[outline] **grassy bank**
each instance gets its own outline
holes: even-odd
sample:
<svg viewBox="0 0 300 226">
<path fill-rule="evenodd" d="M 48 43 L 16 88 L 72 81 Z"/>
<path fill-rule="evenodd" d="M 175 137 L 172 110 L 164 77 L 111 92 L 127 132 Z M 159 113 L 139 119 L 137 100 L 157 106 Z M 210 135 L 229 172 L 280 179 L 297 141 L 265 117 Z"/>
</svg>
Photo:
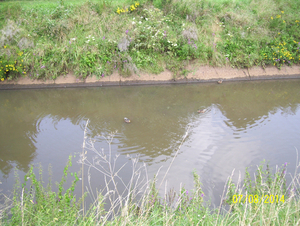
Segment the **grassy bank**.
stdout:
<svg viewBox="0 0 300 226">
<path fill-rule="evenodd" d="M 297 163 L 294 175 L 287 175 L 287 163 L 275 169 L 270 169 L 269 165 L 264 162 L 257 168 L 257 172 L 252 177 L 246 169 L 245 180 L 234 183 L 229 175 L 226 187 L 221 198 L 222 202 L 218 208 L 212 210 L 208 203 L 204 202 L 205 195 L 202 190 L 199 176 L 194 171 L 194 189 L 189 191 L 182 187 L 178 193 L 172 189 L 162 195 L 158 192 L 166 178 L 168 170 L 159 184 L 155 178 L 149 181 L 146 174 L 145 165 L 139 163 L 137 158 L 131 157 L 132 172 L 128 172 L 130 180 L 125 184 L 123 179 L 119 177 L 120 171 L 124 170 L 123 166 L 117 167 L 118 156 L 111 156 L 111 143 L 115 134 L 105 138 L 108 143 L 108 150 L 97 150 L 94 146 L 95 140 L 89 139 L 85 129 L 83 149 L 78 162 L 82 165 L 82 173 L 85 169 L 88 173 L 88 181 L 76 173 L 70 173 L 68 169 L 72 164 L 71 156 L 63 173 L 61 182 L 57 184 L 57 192 L 52 191 L 53 187 L 50 180 L 46 188 L 43 184 L 41 166 L 39 172 L 39 179 L 35 174 L 32 167 L 25 176 L 22 186 L 17 176 L 16 183 L 12 197 L 1 195 L 1 203 L 5 203 L 0 207 L 0 225 L 299 225 L 300 221 L 299 179 L 300 175 L 298 171 L 299 163 Z M 100 178 L 105 177 L 105 186 L 101 191 L 91 187 L 91 180 Z M 73 194 L 79 180 L 81 180 L 82 195 L 79 199 Z M 85 206 L 85 200 L 88 195 L 92 198 L 91 206 Z M 86 157 L 87 151 L 93 152 L 95 156 L 92 161 Z M 67 187 L 65 183 L 68 177 L 74 177 L 73 182 Z M 96 178 L 90 176 L 90 169 L 98 171 Z M 175 158 L 187 134 L 183 139 L 174 157 Z M 288 185 L 286 179 L 291 181 Z"/>
<path fill-rule="evenodd" d="M 19 76 L 26 76 L 37 79 L 54 79 L 61 75 L 73 73 L 82 79 L 92 74 L 98 77 L 109 76 L 114 71 L 118 71 L 121 75 L 126 76 L 143 71 L 154 73 L 159 73 L 166 69 L 172 70 L 174 77 L 188 74 L 185 66 L 192 62 L 201 65 L 244 67 L 274 65 L 280 68 L 284 64 L 288 65 L 299 64 L 300 56 L 299 52 L 300 42 L 300 4 L 298 0 L 268 0 L 263 2 L 256 0 L 219 1 L 205 0 L 201 1 L 195 0 L 146 0 L 136 1 L 124 0 L 112 1 L 108 0 L 90 1 L 62 1 L 1 1 L 0 6 L 0 27 L 1 31 L 0 44 L 0 80 L 13 79 Z"/>
</svg>

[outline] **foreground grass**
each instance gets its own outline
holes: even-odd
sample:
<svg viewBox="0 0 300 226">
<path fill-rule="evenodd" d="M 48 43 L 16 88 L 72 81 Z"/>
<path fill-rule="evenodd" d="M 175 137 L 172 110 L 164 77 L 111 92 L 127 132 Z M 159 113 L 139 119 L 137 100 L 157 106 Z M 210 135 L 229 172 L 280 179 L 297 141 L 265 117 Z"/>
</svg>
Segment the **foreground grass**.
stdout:
<svg viewBox="0 0 300 226">
<path fill-rule="evenodd" d="M 0 39 L 0 80 L 13 79 L 21 75 L 37 79 L 54 79 L 61 75 L 73 73 L 82 78 L 91 75 L 99 77 L 108 76 L 114 71 L 118 71 L 121 75 L 126 76 L 143 71 L 154 73 L 159 73 L 166 69 L 172 70 L 174 77 L 188 74 L 185 66 L 192 62 L 204 65 L 242 67 L 274 65 L 279 68 L 284 64 L 288 65 L 299 64 L 300 56 L 299 52 L 300 42 L 300 4 L 298 0 L 268 0 L 264 1 L 254 0 L 227 1 L 197 0 L 143 0 L 139 1 L 123 0 L 116 1 L 104 0 L 85 1 L 81 0 L 62 1 L 5 1 L 0 3 L 0 27 L 2 31 Z"/>
<path fill-rule="evenodd" d="M 254 180 L 246 170 L 245 181 L 233 183 L 230 176 L 227 185 L 221 198 L 222 202 L 218 208 L 212 210 L 203 200 L 204 194 L 202 190 L 199 176 L 194 171 L 194 188 L 191 192 L 181 187 L 179 194 L 171 189 L 161 197 L 158 191 L 163 182 L 159 186 L 155 178 L 149 181 L 143 171 L 145 167 L 139 163 L 138 158 L 131 158 L 132 167 L 131 178 L 126 184 L 118 175 L 124 166 L 116 167 L 117 157 L 111 158 L 111 145 L 114 135 L 106 138 L 109 148 L 105 152 L 96 150 L 94 146 L 95 140 L 87 138 L 87 127 L 86 125 L 83 147 L 79 162 L 82 166 L 82 173 L 85 165 L 89 176 L 86 185 L 82 176 L 81 180 L 83 193 L 79 200 L 74 194 L 74 190 L 79 178 L 76 173 L 69 173 L 68 169 L 72 163 L 72 158 L 70 157 L 63 174 L 61 182 L 57 184 L 58 192 L 52 191 L 51 179 L 47 187 L 43 186 L 42 174 L 41 169 L 39 179 L 34 175 L 32 166 L 26 175 L 22 185 L 17 181 L 12 198 L 2 195 L 2 205 L 0 209 L 0 225 L 299 225 L 300 221 L 299 181 L 300 175 L 297 171 L 300 165 L 297 164 L 295 173 L 291 178 L 291 184 L 286 184 L 286 164 L 272 171 L 264 162 L 258 167 Z M 96 169 L 105 179 L 105 188 L 95 193 L 90 184 L 90 169 Z M 94 200 L 89 207 L 85 207 L 84 200 L 88 194 Z M 96 156 L 92 161 L 86 158 L 86 151 L 92 151 Z M 69 176 L 75 179 L 67 189 L 64 184 Z M 124 184 L 125 186 L 122 190 L 118 184 Z M 181 146 L 176 151 L 175 158 Z"/>
</svg>

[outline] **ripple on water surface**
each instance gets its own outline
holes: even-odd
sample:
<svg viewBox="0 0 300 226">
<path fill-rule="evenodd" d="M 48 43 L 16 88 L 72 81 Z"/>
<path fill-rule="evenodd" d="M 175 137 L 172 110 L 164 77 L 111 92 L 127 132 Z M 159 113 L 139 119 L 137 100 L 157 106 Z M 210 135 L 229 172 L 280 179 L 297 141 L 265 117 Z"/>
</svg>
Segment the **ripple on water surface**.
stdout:
<svg viewBox="0 0 300 226">
<path fill-rule="evenodd" d="M 106 138 L 110 133 L 115 132 L 111 147 L 112 155 L 119 154 L 120 167 L 124 164 L 130 165 L 128 155 L 134 156 L 139 155 L 140 161 L 146 162 L 150 179 L 160 169 L 160 176 L 156 177 L 161 180 L 175 157 L 167 177 L 169 187 L 178 190 L 180 182 L 187 188 L 193 188 L 192 170 L 198 172 L 207 195 L 212 195 L 218 201 L 226 180 L 233 170 L 244 173 L 245 167 L 256 165 L 263 159 L 270 160 L 271 166 L 290 162 L 291 172 L 295 165 L 294 160 L 296 156 L 295 148 L 300 148 L 300 134 L 298 126 L 300 121 L 300 104 L 299 81 L 254 82 L 244 83 L 205 84 L 174 86 L 114 87 L 108 88 L 0 91 L 0 115 L 6 115 L 0 119 L 0 167 L 2 175 L 5 180 L 2 185 L 7 190 L 12 188 L 13 178 L 13 167 L 17 166 L 21 172 L 27 171 L 32 163 L 42 163 L 45 172 L 50 163 L 53 167 L 53 180 L 60 180 L 63 169 L 70 153 L 78 160 L 78 153 L 82 152 L 83 134 L 87 119 L 90 121 L 87 132 L 88 137 L 95 139 L 95 148 L 110 153 Z M 177 154 L 178 148 L 188 128 L 189 132 Z M 128 178 L 130 167 L 121 175 Z M 80 166 L 73 163 L 73 170 L 78 171 Z M 124 117 L 128 117 L 132 123 L 124 123 Z M 197 113 L 197 109 L 208 109 L 203 113 Z M 89 152 L 87 157 L 92 158 L 94 153 Z M 103 186 L 98 182 L 97 186 Z"/>
</svg>

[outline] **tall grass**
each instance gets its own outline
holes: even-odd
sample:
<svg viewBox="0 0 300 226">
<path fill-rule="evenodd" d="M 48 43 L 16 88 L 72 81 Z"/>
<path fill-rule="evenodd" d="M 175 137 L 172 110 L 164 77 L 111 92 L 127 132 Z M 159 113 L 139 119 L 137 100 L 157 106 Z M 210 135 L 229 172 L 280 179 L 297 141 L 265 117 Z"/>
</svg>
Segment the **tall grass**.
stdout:
<svg viewBox="0 0 300 226">
<path fill-rule="evenodd" d="M 223 192 L 222 201 L 219 207 L 213 210 L 203 201 L 204 195 L 199 177 L 194 171 L 194 189 L 189 191 L 182 187 L 178 194 L 172 189 L 161 194 L 155 177 L 149 180 L 145 164 L 139 162 L 138 157 L 131 157 L 131 166 L 130 179 L 126 182 L 119 176 L 126 165 L 117 166 L 118 156 L 112 156 L 111 145 L 114 138 L 114 132 L 105 138 L 109 149 L 96 150 L 94 143 L 100 136 L 92 138 L 88 137 L 88 121 L 84 133 L 83 149 L 78 162 L 83 166 L 81 178 L 75 173 L 69 173 L 68 169 L 72 162 L 71 156 L 66 166 L 61 182 L 57 184 L 59 192 L 52 192 L 51 179 L 47 187 L 43 186 L 41 166 L 38 179 L 33 172 L 33 166 L 25 176 L 23 185 L 17 180 L 12 198 L 2 195 L 2 202 L 0 216 L 1 225 L 201 225 L 298 225 L 300 221 L 299 183 L 300 175 L 298 171 L 300 165 L 297 158 L 297 165 L 294 175 L 289 175 L 292 181 L 286 185 L 287 173 L 286 164 L 273 170 L 264 162 L 259 166 L 253 178 L 246 169 L 245 181 L 239 180 L 234 184 L 232 180 L 233 174 L 229 177 Z M 91 184 L 91 172 L 92 168 L 100 174 L 96 177 L 103 177 L 105 182 L 104 189 L 95 191 Z M 82 179 L 82 186 L 84 193 L 79 200 L 74 194 L 74 190 L 79 179 Z M 68 188 L 64 190 L 64 184 L 68 176 L 73 176 L 74 180 Z M 88 194 L 93 203 L 87 208 L 84 203 Z M 87 156 L 87 152 L 93 152 L 94 156 L 91 160 Z M 88 178 L 84 180 L 84 168 Z M 188 132 L 182 139 L 182 143 L 187 136 Z"/>
<path fill-rule="evenodd" d="M 110 75 L 115 71 L 124 76 L 129 76 L 140 71 L 159 73 L 166 69 L 171 70 L 175 77 L 187 74 L 186 66 L 191 63 L 218 66 L 246 67 L 274 65 L 279 68 L 283 65 L 299 64 L 300 31 L 299 26 L 300 17 L 298 0 L 268 0 L 263 2 L 256 0 L 231 1 L 191 0 L 142 0 L 138 2 L 129 0 L 112 1 L 108 0 L 90 1 L 37 1 L 6 1 L 0 4 L 0 28 L 2 32 L 0 39 L 0 80 L 16 78 L 21 75 L 37 79 L 54 79 L 61 75 L 72 73 L 82 78 L 94 75 L 99 78 Z"/>
</svg>

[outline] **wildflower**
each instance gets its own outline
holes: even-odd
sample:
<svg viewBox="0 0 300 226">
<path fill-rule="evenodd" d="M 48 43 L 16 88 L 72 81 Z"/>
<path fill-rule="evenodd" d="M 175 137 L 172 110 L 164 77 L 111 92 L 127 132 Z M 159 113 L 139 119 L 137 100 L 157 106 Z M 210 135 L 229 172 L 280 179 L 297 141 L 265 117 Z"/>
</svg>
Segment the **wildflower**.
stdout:
<svg viewBox="0 0 300 226">
<path fill-rule="evenodd" d="M 105 40 L 105 36 L 104 35 L 103 40 Z"/>
<path fill-rule="evenodd" d="M 281 18 L 281 15 L 277 15 L 276 18 Z"/>
<path fill-rule="evenodd" d="M 227 56 L 226 58 L 227 62 L 229 60 Z"/>
<path fill-rule="evenodd" d="M 135 23 L 133 20 L 132 24 L 134 25 Z"/>
<path fill-rule="evenodd" d="M 281 11 L 282 14 L 284 14 L 284 11 Z"/>
<path fill-rule="evenodd" d="M 42 67 L 41 65 L 41 69 L 45 68 L 44 64 Z"/>
<path fill-rule="evenodd" d="M 126 36 L 128 34 L 128 30 L 126 30 Z"/>
<path fill-rule="evenodd" d="M 6 48 L 5 44 L 4 47 L 5 48 Z"/>
<path fill-rule="evenodd" d="M 286 23 L 284 19 L 283 22 L 284 23 Z"/>
<path fill-rule="evenodd" d="M 278 36 L 279 35 L 282 33 L 278 32 Z"/>
<path fill-rule="evenodd" d="M 1 81 L 4 81 L 4 78 L 1 78 Z"/>
<path fill-rule="evenodd" d="M 143 22 L 139 21 L 139 25 L 140 24 Z"/>
<path fill-rule="evenodd" d="M 204 197 L 204 193 L 203 194 L 202 192 L 201 197 Z"/>
<path fill-rule="evenodd" d="M 215 33 L 212 33 L 212 36 L 215 36 Z"/>
<path fill-rule="evenodd" d="M 270 18 L 273 20 L 273 17 Z"/>
</svg>

